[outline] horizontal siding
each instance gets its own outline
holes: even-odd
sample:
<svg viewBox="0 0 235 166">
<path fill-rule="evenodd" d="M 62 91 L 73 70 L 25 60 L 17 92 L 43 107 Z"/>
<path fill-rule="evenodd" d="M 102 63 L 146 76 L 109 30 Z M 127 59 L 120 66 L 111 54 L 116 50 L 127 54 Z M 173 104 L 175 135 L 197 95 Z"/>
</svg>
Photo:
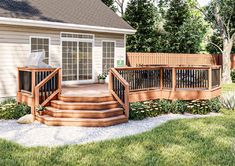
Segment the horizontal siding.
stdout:
<svg viewBox="0 0 235 166">
<path fill-rule="evenodd" d="M 125 57 L 124 35 L 108 33 L 95 33 L 87 31 L 88 32 L 65 30 L 61 30 L 55 29 L 26 27 L 14 26 L 10 26 L 0 25 L 0 98 L 7 97 L 11 97 L 16 95 L 17 87 L 17 67 L 24 66 L 26 62 L 30 52 L 30 36 L 50 37 L 51 41 L 50 50 L 50 64 L 56 67 L 61 67 L 61 60 L 60 33 L 63 32 L 84 33 L 95 34 L 94 53 L 94 77 L 97 78 L 97 75 L 102 73 L 102 40 L 114 40 L 116 43 L 115 55 L 124 54 L 121 56 Z"/>
</svg>

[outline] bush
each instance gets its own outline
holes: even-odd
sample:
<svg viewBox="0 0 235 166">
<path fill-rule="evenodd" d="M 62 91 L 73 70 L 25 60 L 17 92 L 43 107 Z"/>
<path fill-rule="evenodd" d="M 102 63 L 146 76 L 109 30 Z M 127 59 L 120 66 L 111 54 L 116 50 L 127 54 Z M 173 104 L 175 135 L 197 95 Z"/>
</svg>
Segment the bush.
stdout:
<svg viewBox="0 0 235 166">
<path fill-rule="evenodd" d="M 172 113 L 184 113 L 186 112 L 194 114 L 206 114 L 210 112 L 217 112 L 220 110 L 221 106 L 220 102 L 218 98 L 214 98 L 216 99 L 207 100 L 195 101 L 183 101 L 177 100 L 179 101 L 161 100 L 154 100 L 142 102 L 131 103 L 130 106 L 130 119 L 136 120 L 140 120 L 149 117 L 154 117 L 161 114 Z"/>
<path fill-rule="evenodd" d="M 231 73 L 231 78 L 233 83 L 235 83 L 235 70 L 232 70 Z"/>
<path fill-rule="evenodd" d="M 6 100 L 1 103 L 0 104 L 0 119 L 6 119 L 4 120 L 13 119 L 17 119 L 25 115 L 30 113 L 30 107 L 27 106 L 23 104 L 17 104 L 16 100 L 12 99 L 7 99 L 9 100 Z"/>
</svg>

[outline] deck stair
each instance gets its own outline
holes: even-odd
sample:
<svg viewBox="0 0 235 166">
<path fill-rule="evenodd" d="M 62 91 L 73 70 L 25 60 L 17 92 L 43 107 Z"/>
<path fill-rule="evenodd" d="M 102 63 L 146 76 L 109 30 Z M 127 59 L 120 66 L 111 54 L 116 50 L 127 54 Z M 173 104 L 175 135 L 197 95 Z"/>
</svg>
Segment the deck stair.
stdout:
<svg viewBox="0 0 235 166">
<path fill-rule="evenodd" d="M 126 116 L 124 115 L 124 111 L 122 107 L 120 107 L 119 103 L 110 96 L 96 97 L 87 97 L 65 96 L 61 96 L 56 100 L 52 100 L 49 105 L 41 116 L 37 115 L 36 119 L 41 122 L 47 125 L 54 126 L 73 126 L 96 127 L 104 127 L 127 122 L 128 120 Z"/>
</svg>

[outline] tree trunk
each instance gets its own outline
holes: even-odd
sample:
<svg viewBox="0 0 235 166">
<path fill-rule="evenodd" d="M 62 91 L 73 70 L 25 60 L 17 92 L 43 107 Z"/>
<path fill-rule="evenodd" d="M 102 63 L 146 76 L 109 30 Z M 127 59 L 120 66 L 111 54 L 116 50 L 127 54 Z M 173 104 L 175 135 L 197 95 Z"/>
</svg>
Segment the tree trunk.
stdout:
<svg viewBox="0 0 235 166">
<path fill-rule="evenodd" d="M 230 77 L 231 69 L 231 51 L 233 43 L 233 42 L 228 40 L 224 40 L 223 45 L 223 62 L 222 83 L 223 83 L 227 84 L 232 83 L 231 76 Z"/>
</svg>

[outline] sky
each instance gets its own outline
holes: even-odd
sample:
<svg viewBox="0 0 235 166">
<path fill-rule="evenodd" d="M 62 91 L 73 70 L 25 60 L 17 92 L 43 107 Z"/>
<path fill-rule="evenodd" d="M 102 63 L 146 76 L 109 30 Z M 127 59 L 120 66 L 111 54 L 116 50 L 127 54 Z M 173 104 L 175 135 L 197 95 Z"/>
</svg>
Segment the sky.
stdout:
<svg viewBox="0 0 235 166">
<path fill-rule="evenodd" d="M 207 5 L 210 1 L 211 0 L 198 0 L 198 2 L 199 2 L 201 6 L 203 6 Z"/>
</svg>

